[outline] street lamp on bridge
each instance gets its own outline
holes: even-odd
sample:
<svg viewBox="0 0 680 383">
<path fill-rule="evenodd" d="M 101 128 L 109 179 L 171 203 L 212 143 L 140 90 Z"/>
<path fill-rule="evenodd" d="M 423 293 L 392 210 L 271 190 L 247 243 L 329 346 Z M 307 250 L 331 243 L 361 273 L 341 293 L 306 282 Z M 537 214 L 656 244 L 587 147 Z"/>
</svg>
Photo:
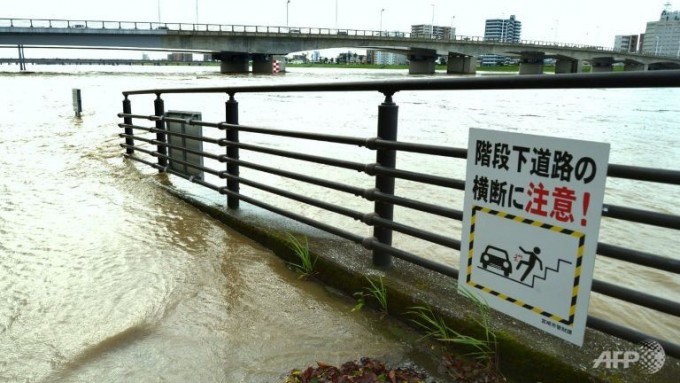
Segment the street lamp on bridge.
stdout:
<svg viewBox="0 0 680 383">
<path fill-rule="evenodd" d="M 434 27 L 435 9 L 435 4 L 433 3 L 431 4 L 432 8 L 432 12 L 431 27 L 431 34 L 430 38 L 434 38 Z"/>
<path fill-rule="evenodd" d="M 291 2 L 291 0 L 287 0 L 286 11 L 286 27 L 290 26 L 289 25 L 289 5 Z"/>
<path fill-rule="evenodd" d="M 382 28 L 383 18 L 383 14 L 385 10 L 383 7 L 380 12 L 380 22 L 379 27 L 380 35 L 382 35 Z"/>
</svg>

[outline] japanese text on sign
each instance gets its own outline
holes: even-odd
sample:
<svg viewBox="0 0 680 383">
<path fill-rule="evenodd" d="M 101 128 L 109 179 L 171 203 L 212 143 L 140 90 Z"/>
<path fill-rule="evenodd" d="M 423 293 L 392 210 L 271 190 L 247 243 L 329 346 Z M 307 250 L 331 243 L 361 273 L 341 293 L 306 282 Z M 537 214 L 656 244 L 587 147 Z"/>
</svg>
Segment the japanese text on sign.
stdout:
<svg viewBox="0 0 680 383">
<path fill-rule="evenodd" d="M 496 143 L 485 140 L 477 140 L 475 148 L 475 165 L 520 173 L 528 171 L 530 175 L 547 178 L 558 178 L 562 181 L 571 181 L 572 177 L 576 180 L 588 184 L 595 178 L 597 170 L 595 161 L 590 157 L 583 157 L 575 159 L 567 150 L 557 150 L 553 151 L 549 149 L 514 145 L 510 148 L 509 144 L 500 142 Z M 516 156 L 516 170 L 509 169 L 509 161 L 512 156 Z M 530 161 L 530 166 L 524 166 Z"/>
<path fill-rule="evenodd" d="M 493 308 L 580 346 L 583 341 L 603 200 L 609 149 L 608 144 L 471 128 L 468 146 L 459 283 L 459 289 L 470 288 Z"/>
<path fill-rule="evenodd" d="M 539 180 L 543 178 L 567 182 L 576 181 L 587 185 L 597 176 L 597 166 L 593 158 L 586 156 L 575 158 L 568 150 L 552 150 L 548 148 L 512 145 L 502 142 L 494 142 L 487 140 L 476 140 L 474 162 L 476 166 L 501 170 L 510 173 L 525 173 L 536 178 L 537 182 L 530 182 L 526 184 L 515 184 L 507 181 L 475 175 L 473 190 L 475 201 L 483 201 L 498 207 L 510 207 L 523 210 L 531 214 L 544 217 L 549 216 L 560 222 L 574 222 L 574 204 L 577 200 L 581 201 L 581 216 L 586 216 L 591 194 L 586 192 L 579 196 L 573 188 L 563 185 L 548 188 Z M 582 226 L 586 226 L 587 220 L 583 217 L 580 221 Z M 517 164 L 511 168 L 510 163 Z"/>
</svg>

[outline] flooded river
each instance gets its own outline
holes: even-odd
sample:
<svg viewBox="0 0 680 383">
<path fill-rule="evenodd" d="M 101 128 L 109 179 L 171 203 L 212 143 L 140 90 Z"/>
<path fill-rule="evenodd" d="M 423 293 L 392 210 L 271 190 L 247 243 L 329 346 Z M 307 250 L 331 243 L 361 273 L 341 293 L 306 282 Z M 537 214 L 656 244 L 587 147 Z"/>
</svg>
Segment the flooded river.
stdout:
<svg viewBox="0 0 680 383">
<path fill-rule="evenodd" d="M 291 69 L 285 76 L 220 76 L 215 67 L 33 67 L 35 74 L 19 74 L 7 66 L 0 68 L 0 102 L 3 112 L 0 165 L 0 381 L 20 382 L 207 381 L 247 382 L 276 381 L 289 370 L 321 360 L 337 363 L 367 355 L 403 362 L 416 358 L 413 347 L 381 330 L 370 316 L 350 312 L 352 304 L 312 284 L 300 281 L 274 255 L 157 187 L 158 174 L 122 160 L 116 114 L 121 111 L 121 91 L 145 88 L 405 78 L 405 71 Z M 404 140 L 464 147 L 470 126 L 611 142 L 610 162 L 675 169 L 680 161 L 678 130 L 680 90 L 544 91 L 539 98 L 534 91 L 449 93 L 441 92 L 396 94 L 395 100 L 400 106 L 400 138 Z M 244 95 L 240 97 L 241 123 L 369 137 L 374 135 L 379 94 L 341 95 L 284 95 Z M 604 259 L 597 261 L 595 277 L 678 300 L 680 278 Z M 591 303 L 591 313 L 677 341 L 680 331 L 675 320 L 649 310 L 641 310 L 595 295 Z M 677 258 L 677 232 L 610 222 L 605 218 L 600 240 Z M 680 214 L 680 199 L 676 189 L 616 181 L 609 182 L 604 202 Z M 206 120 L 222 121 L 224 95 L 202 97 L 178 96 L 166 98 L 166 109 L 201 110 Z M 411 251 L 457 267 L 457 255 L 453 251 L 396 236 L 395 241 Z M 431 168 L 434 174 L 464 178 L 462 162 L 422 163 L 406 155 L 398 157 L 398 166 L 407 169 Z M 410 224 L 424 222 L 439 232 L 459 238 L 459 224 L 397 209 L 397 219 Z M 318 190 L 317 196 L 370 212 L 371 204 Z M 432 190 L 429 197 L 460 210 L 462 195 Z M 84 112 L 82 119 L 72 117 L 71 88 L 82 88 Z M 346 154 L 340 149 L 305 147 L 306 152 L 336 153 L 371 163 L 373 154 Z M 133 113 L 152 114 L 151 98 L 133 98 Z M 363 234 L 370 229 L 331 216 L 323 219 Z M 415 183 L 397 182 L 397 191 L 406 196 L 423 193 Z M 324 213 L 285 201 L 286 206 L 313 216 Z M 286 181 L 260 174 L 260 181 L 280 186 Z M 250 143 L 268 143 L 269 138 L 243 135 Z M 263 193 L 243 187 L 244 192 L 260 197 Z M 356 185 L 370 187 L 369 178 Z"/>
<path fill-rule="evenodd" d="M 311 283 L 299 281 L 271 252 L 244 238 L 158 187 L 155 174 L 142 173 L 121 158 L 116 126 L 122 90 L 142 86 L 199 85 L 195 68 L 166 68 L 148 73 L 118 73 L 79 71 L 72 66 L 59 73 L 14 74 L 0 72 L 0 102 L 3 106 L 0 174 L 0 382 L 110 382 L 119 381 L 274 382 L 291 369 L 311 364 L 318 359 L 336 364 L 363 356 L 383 357 L 396 363 L 414 359 L 412 347 L 377 328 L 376 321 L 363 313 L 351 313 L 352 303 L 330 294 Z M 81 120 L 73 117 L 70 96 L 71 88 L 83 89 L 85 112 Z"/>
</svg>

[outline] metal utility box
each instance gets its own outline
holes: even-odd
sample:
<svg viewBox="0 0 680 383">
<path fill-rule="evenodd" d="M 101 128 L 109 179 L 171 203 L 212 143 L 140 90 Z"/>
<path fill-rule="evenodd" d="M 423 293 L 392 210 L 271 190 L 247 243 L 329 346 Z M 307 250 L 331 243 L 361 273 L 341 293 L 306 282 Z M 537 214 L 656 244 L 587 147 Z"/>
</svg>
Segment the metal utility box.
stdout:
<svg viewBox="0 0 680 383">
<path fill-rule="evenodd" d="M 176 122 L 166 121 L 166 127 L 168 133 L 167 143 L 176 148 L 168 147 L 169 163 L 170 169 L 188 176 L 204 179 L 204 175 L 202 171 L 190 165 L 203 167 L 203 157 L 194 153 L 179 148 L 183 148 L 194 151 L 199 152 L 203 151 L 202 141 L 190 137 L 202 138 L 202 127 L 188 124 L 187 122 L 191 120 L 201 121 L 201 112 L 173 111 L 169 111 L 164 114 L 166 118 L 182 119 L 186 122 Z M 179 136 L 171 133 L 179 133 L 185 136 Z"/>
</svg>

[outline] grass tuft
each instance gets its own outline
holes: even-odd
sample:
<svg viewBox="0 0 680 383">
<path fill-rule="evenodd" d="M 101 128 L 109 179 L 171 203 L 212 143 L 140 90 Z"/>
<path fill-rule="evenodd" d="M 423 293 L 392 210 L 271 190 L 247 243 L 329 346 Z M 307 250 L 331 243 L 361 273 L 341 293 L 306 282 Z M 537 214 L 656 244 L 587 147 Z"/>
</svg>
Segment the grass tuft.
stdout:
<svg viewBox="0 0 680 383">
<path fill-rule="evenodd" d="M 286 233 L 289 247 L 295 254 L 298 257 L 299 263 L 286 262 L 301 274 L 298 278 L 303 279 L 315 274 L 315 266 L 318 258 L 312 256 L 309 251 L 309 245 L 306 237 L 304 237 L 304 242 L 300 241 L 296 237 L 289 233 Z"/>
<path fill-rule="evenodd" d="M 475 351 L 466 355 L 480 361 L 490 367 L 498 367 L 497 341 L 495 332 L 491 328 L 491 322 L 490 307 L 478 297 L 467 290 L 463 288 L 462 294 L 472 300 L 478 312 L 471 319 L 483 328 L 484 332 L 484 338 L 477 338 L 460 333 L 448 326 L 444 319 L 440 316 L 434 313 L 431 307 L 427 306 L 414 306 L 406 313 L 414 317 L 411 321 L 426 332 L 425 337 L 431 337 L 442 342 L 450 342 L 472 347 Z"/>
<path fill-rule="evenodd" d="M 388 313 L 387 300 L 387 291 L 383 283 L 382 277 L 379 277 L 378 282 L 374 282 L 371 278 L 366 277 L 366 279 L 369 283 L 371 287 L 366 287 L 361 291 L 357 292 L 353 294 L 357 299 L 357 303 L 351 311 L 359 311 L 365 306 L 366 298 L 370 297 L 375 300 L 378 304 L 382 312 L 386 314 Z"/>
</svg>

